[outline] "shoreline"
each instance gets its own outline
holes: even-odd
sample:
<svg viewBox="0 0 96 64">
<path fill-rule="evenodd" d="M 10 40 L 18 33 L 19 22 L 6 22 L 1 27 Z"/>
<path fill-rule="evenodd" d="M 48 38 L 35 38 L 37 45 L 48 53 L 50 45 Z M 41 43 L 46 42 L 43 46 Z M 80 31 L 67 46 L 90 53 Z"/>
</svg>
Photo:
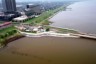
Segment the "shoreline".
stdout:
<svg viewBox="0 0 96 64">
<path fill-rule="evenodd" d="M 0 45 L 0 48 L 5 47 L 10 42 L 10 39 L 13 39 L 13 40 L 11 40 L 12 41 L 19 39 L 19 38 L 16 38 L 16 37 L 18 37 L 18 36 L 12 37 L 12 38 L 10 38 L 3 41 L 3 45 L 2 44 Z M 51 18 L 62 10 L 60 9 L 56 13 L 54 13 L 46 19 L 45 19 L 42 21 L 47 20 L 48 22 L 48 23 L 50 18 Z M 63 9 L 64 6 L 61 6 L 62 8 Z M 38 35 L 38 34 L 35 34 L 35 35 Z M 23 35 L 24 37 L 25 35 Z M 43 36 L 44 36 L 44 33 Z M 22 33 L 21 34 L 22 35 Z M 39 36 L 41 36 L 39 35 Z M 58 8 L 57 8 L 58 9 Z M 49 26 L 49 25 L 48 26 Z M 28 34 L 28 33 L 27 34 Z M 48 33 L 49 34 L 49 33 Z M 47 35 L 48 36 L 48 35 Z M 16 39 L 15 39 L 16 38 Z M 2 42 L 1 43 L 2 43 Z"/>
<path fill-rule="evenodd" d="M 69 29 L 69 28 L 54 27 L 54 26 L 51 26 L 51 24 L 48 25 L 51 29 L 52 27 L 56 28 L 56 30 L 61 29 L 64 30 L 65 29 L 74 31 L 74 33 L 70 33 L 70 32 L 69 33 L 63 33 L 63 31 L 61 31 L 62 33 L 56 33 L 56 32 L 52 32 L 51 30 L 50 32 L 42 32 L 42 33 L 37 33 L 35 34 L 35 33 L 21 32 L 21 31 L 19 31 L 21 33 L 21 35 L 25 36 L 25 37 L 43 37 L 43 36 L 48 36 L 51 37 L 52 36 L 52 37 L 63 37 L 64 39 L 65 37 L 72 37 L 72 38 L 81 38 L 80 35 L 86 35 L 87 36 L 91 34 L 84 33 L 74 29 Z M 48 20 L 55 16 L 55 15 L 62 11 L 62 10 L 60 10 L 59 11 L 53 14 L 49 17 L 47 19 L 45 19 L 42 21 L 47 20 L 49 22 L 52 22 Z M 4 41 L 4 44 L 6 42 L 7 44 L 4 45 L 4 46 L 1 45 L 0 48 L 5 47 L 9 43 L 10 43 L 10 39 L 8 39 Z M 15 40 L 20 39 L 20 38 L 15 39 Z M 91 36 L 89 36 L 89 39 Z M 75 33 L 76 31 L 77 33 Z M 14 39 L 14 36 L 13 39 Z M 11 40 L 14 41 L 14 40 Z M 79 33 L 77 34 L 77 33 Z"/>
<path fill-rule="evenodd" d="M 81 32 L 78 30 L 67 28 L 58 27 L 54 26 L 49 26 L 52 27 L 62 29 L 72 30 L 78 32 L 80 34 L 87 34 L 82 32 Z"/>
<path fill-rule="evenodd" d="M 5 41 L 1 42 L 0 43 L 4 43 L 2 44 L 0 44 L 0 49 L 6 47 L 8 43 L 10 43 L 11 42 L 19 39 L 25 37 L 25 36 L 21 34 L 22 35 L 17 35 L 4 40 Z"/>
<path fill-rule="evenodd" d="M 47 36 L 60 37 L 71 37 L 80 38 L 77 36 L 71 35 L 70 33 L 64 34 L 52 32 L 49 32 L 37 33 L 38 34 L 24 32 L 19 32 L 22 34 L 27 37 L 40 37 Z"/>
</svg>

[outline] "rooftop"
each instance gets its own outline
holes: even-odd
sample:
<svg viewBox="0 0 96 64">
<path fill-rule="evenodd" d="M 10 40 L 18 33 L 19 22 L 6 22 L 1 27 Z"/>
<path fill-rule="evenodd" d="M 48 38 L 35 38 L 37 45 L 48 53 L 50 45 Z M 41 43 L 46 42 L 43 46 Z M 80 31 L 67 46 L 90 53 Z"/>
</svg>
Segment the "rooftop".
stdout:
<svg viewBox="0 0 96 64">
<path fill-rule="evenodd" d="M 29 17 L 25 16 L 21 16 L 21 17 L 14 18 L 14 20 L 19 21 L 25 20 Z"/>
<path fill-rule="evenodd" d="M 0 27 L 5 26 L 13 23 L 9 22 L 5 22 L 1 24 L 0 23 Z"/>
</svg>

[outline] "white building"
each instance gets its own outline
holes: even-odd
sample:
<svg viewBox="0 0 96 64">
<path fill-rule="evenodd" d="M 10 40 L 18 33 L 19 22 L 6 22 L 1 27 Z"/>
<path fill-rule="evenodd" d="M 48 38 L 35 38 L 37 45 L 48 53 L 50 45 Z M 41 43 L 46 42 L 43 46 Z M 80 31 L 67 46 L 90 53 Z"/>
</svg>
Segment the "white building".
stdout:
<svg viewBox="0 0 96 64">
<path fill-rule="evenodd" d="M 22 16 L 20 17 L 14 18 L 13 21 L 16 22 L 23 22 L 29 18 L 26 16 Z"/>
</svg>

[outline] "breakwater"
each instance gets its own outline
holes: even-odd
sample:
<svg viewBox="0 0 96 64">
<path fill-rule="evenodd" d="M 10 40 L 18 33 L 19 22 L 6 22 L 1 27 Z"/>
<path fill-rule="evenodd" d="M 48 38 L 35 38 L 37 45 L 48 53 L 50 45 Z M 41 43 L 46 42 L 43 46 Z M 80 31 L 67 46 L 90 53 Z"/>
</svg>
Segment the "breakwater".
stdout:
<svg viewBox="0 0 96 64">
<path fill-rule="evenodd" d="M 71 35 L 68 33 L 69 34 L 64 34 L 51 32 L 46 32 L 34 34 L 32 33 L 21 32 L 21 34 L 22 34 L 27 37 L 40 37 L 47 36 L 60 37 L 73 37 L 78 38 L 78 36 Z"/>
</svg>

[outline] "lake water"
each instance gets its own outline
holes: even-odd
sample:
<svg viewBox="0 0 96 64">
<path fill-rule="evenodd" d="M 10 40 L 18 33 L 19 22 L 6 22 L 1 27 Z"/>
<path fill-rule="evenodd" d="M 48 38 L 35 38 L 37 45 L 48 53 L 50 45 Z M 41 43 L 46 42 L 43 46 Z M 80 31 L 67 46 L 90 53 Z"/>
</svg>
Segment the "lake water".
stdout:
<svg viewBox="0 0 96 64">
<path fill-rule="evenodd" d="M 73 8 L 71 9 L 68 10 L 68 9 L 65 11 L 63 11 L 59 13 L 52 18 L 51 17 L 50 21 L 55 22 L 51 25 L 57 27 L 68 28 L 75 29 L 81 32 L 92 34 L 96 34 L 96 1 L 93 1 L 92 0 L 88 1 L 76 2 L 76 3 L 69 6 L 67 7 L 69 8 Z"/>
<path fill-rule="evenodd" d="M 35 38 L 30 38 L 26 37 L 15 41 L 8 44 L 7 47 L 0 51 L 0 64 L 96 64 L 96 40 L 91 40 L 83 39 L 73 38 L 53 37 L 43 37 L 37 38 L 39 37 Z"/>
</svg>

